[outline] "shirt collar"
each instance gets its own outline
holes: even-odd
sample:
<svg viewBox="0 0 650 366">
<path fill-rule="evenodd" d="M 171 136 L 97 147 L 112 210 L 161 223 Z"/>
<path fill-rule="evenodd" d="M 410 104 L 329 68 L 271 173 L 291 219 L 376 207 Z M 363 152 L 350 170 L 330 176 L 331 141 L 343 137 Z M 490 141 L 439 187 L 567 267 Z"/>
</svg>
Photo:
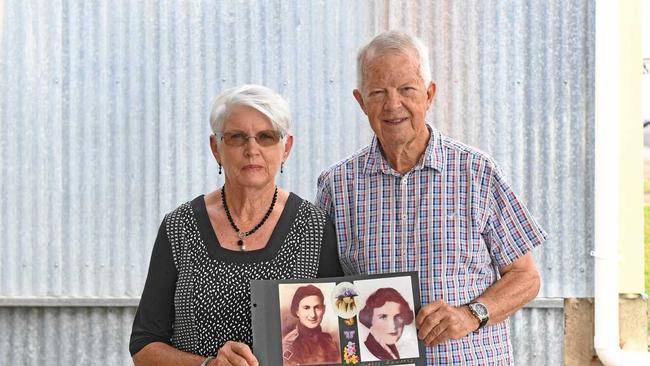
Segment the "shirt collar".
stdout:
<svg viewBox="0 0 650 366">
<path fill-rule="evenodd" d="M 440 132 L 428 123 L 425 124 L 430 133 L 430 137 L 424 153 L 412 170 L 421 170 L 425 168 L 431 168 L 441 172 L 443 164 L 442 136 Z M 375 134 L 371 142 L 364 168 L 364 174 L 379 173 L 388 174 L 398 176 L 402 175 L 391 167 L 390 163 L 386 160 L 381 152 L 380 144 Z"/>
</svg>

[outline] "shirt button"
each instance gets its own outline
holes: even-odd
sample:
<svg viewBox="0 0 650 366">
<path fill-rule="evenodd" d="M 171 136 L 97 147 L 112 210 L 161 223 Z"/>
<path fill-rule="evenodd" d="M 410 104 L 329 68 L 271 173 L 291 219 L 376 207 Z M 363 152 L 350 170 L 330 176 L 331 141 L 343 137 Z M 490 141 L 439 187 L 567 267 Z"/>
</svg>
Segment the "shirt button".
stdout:
<svg viewBox="0 0 650 366">
<path fill-rule="evenodd" d="M 407 219 L 407 215 L 403 214 L 405 215 L 402 215 L 402 219 L 405 220 Z"/>
</svg>

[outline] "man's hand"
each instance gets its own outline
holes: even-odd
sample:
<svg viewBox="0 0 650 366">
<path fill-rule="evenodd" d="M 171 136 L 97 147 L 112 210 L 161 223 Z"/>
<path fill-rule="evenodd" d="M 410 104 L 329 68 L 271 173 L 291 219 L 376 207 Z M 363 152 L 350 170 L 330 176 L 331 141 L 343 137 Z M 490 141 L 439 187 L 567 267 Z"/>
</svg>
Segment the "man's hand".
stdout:
<svg viewBox="0 0 650 366">
<path fill-rule="evenodd" d="M 210 361 L 209 366 L 258 366 L 259 364 L 257 359 L 253 354 L 249 346 L 243 343 L 228 341 L 218 352 L 216 358 Z"/>
<path fill-rule="evenodd" d="M 433 346 L 444 342 L 450 339 L 460 339 L 478 328 L 479 324 L 478 320 L 473 316 L 467 306 L 453 307 L 441 300 L 438 300 L 421 308 L 416 317 L 416 325 L 418 329 L 418 338 L 424 341 L 426 346 Z"/>
</svg>

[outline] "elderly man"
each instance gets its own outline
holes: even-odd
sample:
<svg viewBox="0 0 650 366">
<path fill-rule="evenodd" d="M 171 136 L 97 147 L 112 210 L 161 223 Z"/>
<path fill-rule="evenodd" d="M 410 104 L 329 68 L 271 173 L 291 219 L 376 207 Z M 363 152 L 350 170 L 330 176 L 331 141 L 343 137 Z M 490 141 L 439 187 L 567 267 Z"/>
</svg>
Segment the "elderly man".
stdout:
<svg viewBox="0 0 650 366">
<path fill-rule="evenodd" d="M 345 272 L 349 274 L 403 271 L 419 271 L 422 305 L 416 317 L 419 338 L 427 345 L 427 365 L 513 365 L 513 358 L 506 318 L 536 296 L 540 286 L 540 278 L 530 251 L 545 241 L 546 234 L 517 198 L 492 158 L 477 150 L 445 136 L 424 121 L 437 87 L 431 80 L 427 49 L 420 40 L 403 33 L 391 31 L 377 36 L 358 53 L 358 87 L 353 93 L 375 134 L 371 144 L 323 172 L 318 180 L 317 204 L 333 218 L 337 231 L 340 259 Z"/>
</svg>

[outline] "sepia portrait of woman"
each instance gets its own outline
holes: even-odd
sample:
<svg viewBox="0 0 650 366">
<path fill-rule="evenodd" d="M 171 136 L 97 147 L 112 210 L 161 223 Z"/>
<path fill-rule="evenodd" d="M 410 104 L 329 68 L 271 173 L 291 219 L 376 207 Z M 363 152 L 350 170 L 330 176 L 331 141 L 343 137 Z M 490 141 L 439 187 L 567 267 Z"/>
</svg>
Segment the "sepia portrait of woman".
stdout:
<svg viewBox="0 0 650 366">
<path fill-rule="evenodd" d="M 405 326 L 411 324 L 414 319 L 413 311 L 408 303 L 396 289 L 392 288 L 379 288 L 368 297 L 363 308 L 359 313 L 359 322 L 369 329 L 369 333 L 364 343 L 369 352 L 379 360 L 392 359 L 401 359 L 398 349 L 397 344 L 403 333 Z"/>
</svg>

